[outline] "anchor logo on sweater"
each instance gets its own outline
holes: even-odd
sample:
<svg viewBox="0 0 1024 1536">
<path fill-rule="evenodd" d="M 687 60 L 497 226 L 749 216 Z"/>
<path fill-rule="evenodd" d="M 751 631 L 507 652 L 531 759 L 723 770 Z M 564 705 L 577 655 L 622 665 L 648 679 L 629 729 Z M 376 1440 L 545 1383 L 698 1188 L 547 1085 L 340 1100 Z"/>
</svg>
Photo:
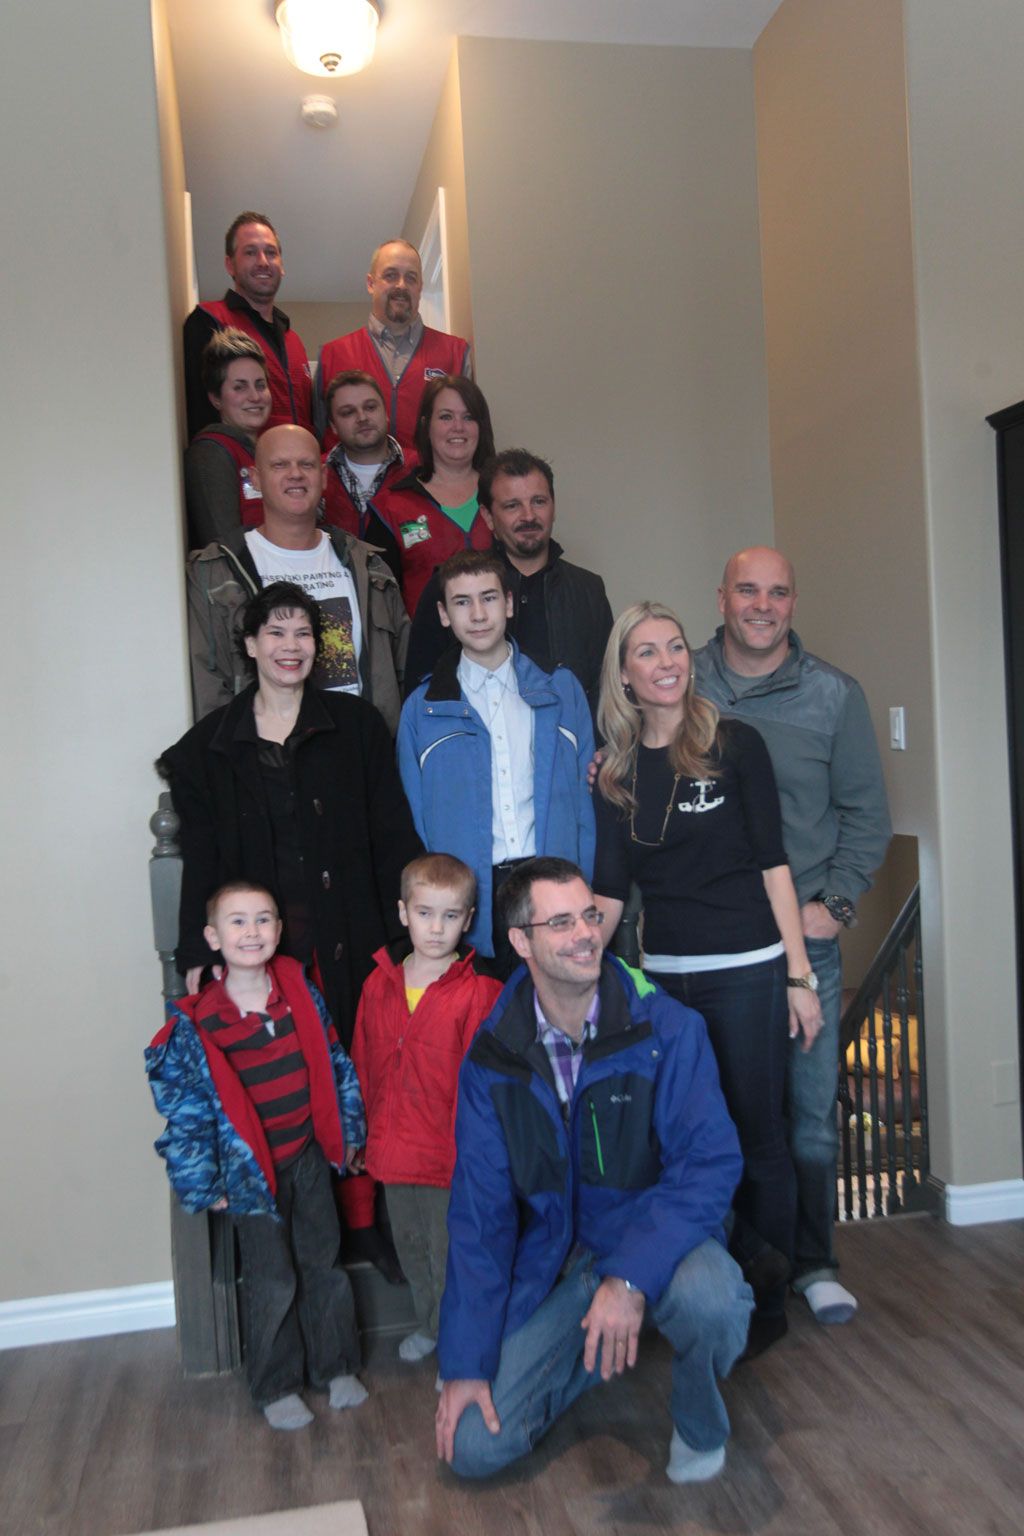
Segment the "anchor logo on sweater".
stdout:
<svg viewBox="0 0 1024 1536">
<path fill-rule="evenodd" d="M 724 803 L 724 794 L 712 800 L 707 799 L 706 792 L 714 787 L 715 780 L 710 780 L 691 781 L 691 785 L 696 787 L 698 794 L 689 802 L 679 802 L 677 807 L 680 812 L 691 813 L 701 813 L 711 811 Z"/>
</svg>

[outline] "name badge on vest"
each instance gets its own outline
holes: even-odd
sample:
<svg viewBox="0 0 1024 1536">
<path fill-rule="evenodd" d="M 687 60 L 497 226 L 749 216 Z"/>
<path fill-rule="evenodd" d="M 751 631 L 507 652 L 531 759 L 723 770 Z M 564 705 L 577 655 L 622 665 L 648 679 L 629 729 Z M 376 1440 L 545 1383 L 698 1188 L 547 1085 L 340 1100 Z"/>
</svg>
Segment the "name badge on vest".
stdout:
<svg viewBox="0 0 1024 1536">
<path fill-rule="evenodd" d="M 445 369 L 434 367 L 424 367 L 424 380 L 430 380 L 436 378 L 441 378 L 446 376 Z"/>
<path fill-rule="evenodd" d="M 403 547 L 407 549 L 421 542 L 429 540 L 430 532 L 427 515 L 423 514 L 418 519 L 400 524 L 400 531 Z"/>
<path fill-rule="evenodd" d="M 243 498 L 249 501 L 261 499 L 261 491 L 252 483 L 250 467 L 242 467 L 239 471 Z"/>
</svg>

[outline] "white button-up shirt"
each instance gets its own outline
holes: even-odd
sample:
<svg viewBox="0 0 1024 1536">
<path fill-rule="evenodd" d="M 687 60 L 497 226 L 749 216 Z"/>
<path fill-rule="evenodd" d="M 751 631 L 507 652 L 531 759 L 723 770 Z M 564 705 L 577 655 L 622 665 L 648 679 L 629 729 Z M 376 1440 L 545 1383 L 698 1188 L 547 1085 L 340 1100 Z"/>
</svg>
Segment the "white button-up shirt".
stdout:
<svg viewBox="0 0 1024 1536">
<path fill-rule="evenodd" d="M 490 735 L 492 814 L 492 863 L 496 864 L 535 855 L 533 711 L 520 697 L 511 648 L 505 662 L 492 672 L 463 654 L 458 667 L 458 678 L 464 697 L 482 720 Z"/>
</svg>

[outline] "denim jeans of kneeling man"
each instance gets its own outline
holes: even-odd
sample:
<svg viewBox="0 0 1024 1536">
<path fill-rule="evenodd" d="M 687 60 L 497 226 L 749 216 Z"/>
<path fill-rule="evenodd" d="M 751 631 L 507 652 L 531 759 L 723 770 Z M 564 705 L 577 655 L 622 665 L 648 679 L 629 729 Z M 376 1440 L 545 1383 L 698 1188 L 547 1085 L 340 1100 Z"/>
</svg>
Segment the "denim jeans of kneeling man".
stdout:
<svg viewBox="0 0 1024 1536">
<path fill-rule="evenodd" d="M 527 1454 L 559 1417 L 584 1391 L 601 1384 L 599 1352 L 594 1371 L 587 1372 L 582 1359 L 587 1336 L 580 1325 L 602 1280 L 593 1271 L 593 1256 L 584 1252 L 526 1323 L 503 1341 L 497 1375 L 491 1385 L 492 1399 L 502 1427 L 496 1436 L 489 1433 L 476 1403 L 466 1408 L 456 1429 L 453 1468 L 462 1477 L 486 1477 Z M 711 1451 L 723 1445 L 729 1436 L 729 1420 L 719 1386 L 746 1345 L 753 1296 L 738 1267 L 719 1243 L 708 1238 L 681 1261 L 662 1297 L 648 1309 L 650 1318 L 673 1348 L 670 1417 L 683 1440 L 694 1450 Z"/>
</svg>

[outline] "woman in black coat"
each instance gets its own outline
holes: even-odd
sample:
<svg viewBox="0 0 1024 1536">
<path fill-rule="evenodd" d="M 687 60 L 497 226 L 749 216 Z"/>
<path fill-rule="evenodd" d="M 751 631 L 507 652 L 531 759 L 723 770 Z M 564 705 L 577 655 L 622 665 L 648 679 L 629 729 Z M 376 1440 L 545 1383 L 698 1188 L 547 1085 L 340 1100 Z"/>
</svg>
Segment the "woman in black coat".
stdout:
<svg viewBox="0 0 1024 1536">
<path fill-rule="evenodd" d="M 206 899 L 222 882 L 240 877 L 263 883 L 276 895 L 284 925 L 280 950 L 315 968 L 340 1038 L 350 1044 L 360 990 L 376 949 L 401 933 L 397 912 L 401 868 L 422 850 L 395 764 L 393 742 L 376 708 L 350 694 L 323 692 L 306 683 L 320 643 L 320 609 L 298 586 L 276 582 L 254 595 L 245 609 L 240 641 L 256 669 L 256 683 L 194 726 L 159 761 L 180 820 L 183 867 L 177 962 L 191 992 L 197 989 L 202 968 L 216 962 L 203 937 Z"/>
</svg>

